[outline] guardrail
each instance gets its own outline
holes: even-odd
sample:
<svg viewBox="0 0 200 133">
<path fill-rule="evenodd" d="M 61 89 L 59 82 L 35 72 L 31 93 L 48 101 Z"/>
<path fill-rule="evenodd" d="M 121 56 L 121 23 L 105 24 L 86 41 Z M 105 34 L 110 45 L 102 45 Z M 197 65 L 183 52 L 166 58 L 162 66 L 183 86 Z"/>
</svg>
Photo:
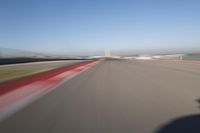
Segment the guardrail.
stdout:
<svg viewBox="0 0 200 133">
<path fill-rule="evenodd" d="M 89 59 L 86 57 L 71 56 L 61 55 L 47 54 L 36 52 L 27 51 L 14 49 L 6 48 L 0 48 L 0 65 L 7 64 L 24 63 L 29 62 L 46 61 L 64 60 L 82 60 Z"/>
</svg>

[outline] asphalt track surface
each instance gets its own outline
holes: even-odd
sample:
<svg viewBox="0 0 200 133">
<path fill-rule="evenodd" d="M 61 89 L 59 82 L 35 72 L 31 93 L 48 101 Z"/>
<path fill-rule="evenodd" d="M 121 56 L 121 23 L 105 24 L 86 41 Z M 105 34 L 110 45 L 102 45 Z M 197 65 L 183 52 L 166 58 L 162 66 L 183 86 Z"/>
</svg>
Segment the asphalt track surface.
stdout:
<svg viewBox="0 0 200 133">
<path fill-rule="evenodd" d="M 3 133 L 150 133 L 154 132 L 159 133 L 167 133 L 200 132 L 200 126 L 199 105 L 197 101 L 200 97 L 200 65 L 188 64 L 175 62 L 155 61 L 141 61 L 119 60 L 106 60 L 108 61 L 103 61 L 97 65 L 85 71 L 79 75 L 67 81 L 52 92 L 44 96 L 33 103 L 22 109 L 7 119 L 0 123 L 0 132 Z"/>
</svg>

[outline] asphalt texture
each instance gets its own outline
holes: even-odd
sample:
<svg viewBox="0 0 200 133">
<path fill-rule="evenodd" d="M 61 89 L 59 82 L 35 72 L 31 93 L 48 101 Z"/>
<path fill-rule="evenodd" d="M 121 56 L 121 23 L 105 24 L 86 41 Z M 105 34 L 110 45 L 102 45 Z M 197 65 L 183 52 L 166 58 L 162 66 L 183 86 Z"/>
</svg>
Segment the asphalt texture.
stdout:
<svg viewBox="0 0 200 133">
<path fill-rule="evenodd" d="M 177 133 L 181 132 L 194 133 L 200 132 L 200 126 L 199 105 L 198 100 L 200 97 L 200 65 L 186 64 L 177 62 L 159 61 L 144 61 L 122 60 L 107 60 L 100 63 L 77 76 L 67 81 L 52 92 L 44 96 L 33 103 L 22 109 L 7 119 L 0 123 L 0 132 L 3 133 L 155 133 Z"/>
</svg>

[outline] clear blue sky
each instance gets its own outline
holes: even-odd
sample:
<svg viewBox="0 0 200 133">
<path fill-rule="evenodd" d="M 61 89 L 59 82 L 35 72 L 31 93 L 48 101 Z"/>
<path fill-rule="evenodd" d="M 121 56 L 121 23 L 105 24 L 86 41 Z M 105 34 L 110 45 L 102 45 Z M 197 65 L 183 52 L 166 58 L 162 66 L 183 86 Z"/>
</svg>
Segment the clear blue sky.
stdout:
<svg viewBox="0 0 200 133">
<path fill-rule="evenodd" d="M 200 49 L 200 0 L 0 0 L 0 47 L 4 47 L 52 53 L 64 53 L 86 51 L 99 51 L 108 48 L 116 50 L 169 49 Z"/>
</svg>

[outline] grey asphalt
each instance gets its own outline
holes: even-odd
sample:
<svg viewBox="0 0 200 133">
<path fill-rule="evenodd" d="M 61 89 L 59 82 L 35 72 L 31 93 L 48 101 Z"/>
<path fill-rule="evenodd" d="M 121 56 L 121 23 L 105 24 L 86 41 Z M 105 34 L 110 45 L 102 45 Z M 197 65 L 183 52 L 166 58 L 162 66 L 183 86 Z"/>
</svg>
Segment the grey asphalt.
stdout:
<svg viewBox="0 0 200 133">
<path fill-rule="evenodd" d="M 100 63 L 61 85 L 55 90 L 39 99 L 33 103 L 22 109 L 1 123 L 0 124 L 0 132 L 3 133 L 153 133 L 151 132 L 166 133 L 161 130 L 164 126 L 173 122 L 173 120 L 178 120 L 185 117 L 189 117 L 194 115 L 198 117 L 199 111 L 199 105 L 197 101 L 200 97 L 200 65 L 178 63 L 176 62 L 169 62 L 121 60 L 107 60 Z M 181 127 L 188 126 L 186 125 L 182 125 Z"/>
</svg>

